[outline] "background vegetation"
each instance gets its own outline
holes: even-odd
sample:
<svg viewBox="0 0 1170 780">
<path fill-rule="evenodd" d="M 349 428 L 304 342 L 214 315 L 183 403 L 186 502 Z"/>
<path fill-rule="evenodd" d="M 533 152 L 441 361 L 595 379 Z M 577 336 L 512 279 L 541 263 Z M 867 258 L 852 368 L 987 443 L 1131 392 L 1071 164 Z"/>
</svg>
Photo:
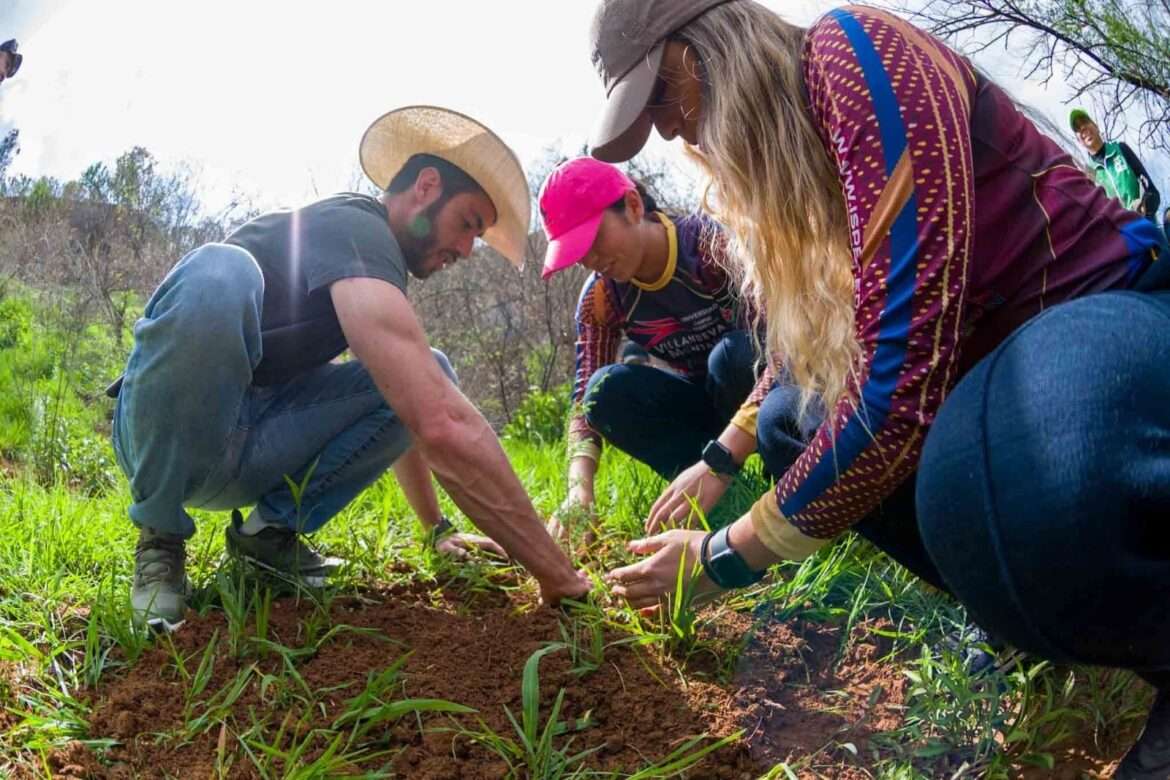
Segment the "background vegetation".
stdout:
<svg viewBox="0 0 1170 780">
<path fill-rule="evenodd" d="M 101 391 L 119 373 L 129 350 L 133 322 L 150 290 L 186 251 L 221 237 L 254 213 L 244 197 L 211 215 L 202 208 L 190 172 L 164 168 L 146 149 L 132 148 L 111 164 L 94 163 L 70 181 L 6 176 L 20 143 L 15 130 L 0 141 L 0 773 L 42 778 L 53 773 L 53 753 L 78 741 L 101 753 L 109 741 L 90 732 L 94 688 L 132 667 L 153 638 L 133 631 L 126 611 L 135 532 L 125 517 L 128 498 L 109 445 L 110 402 Z M 774 766 L 768 777 L 834 776 L 846 766 L 877 778 L 1017 776 L 1030 767 L 1044 776 L 1074 749 L 1118 753 L 1144 715 L 1150 692 L 1127 674 L 1087 668 L 1056 668 L 1035 659 L 1019 658 L 974 678 L 946 639 L 968 622 L 960 607 L 926 588 L 863 542 L 848 536 L 803 564 L 778 566 L 769 580 L 713 609 L 696 613 L 686 602 L 657 620 L 647 621 L 602 598 L 562 617 L 564 644 L 588 657 L 583 641 L 602 623 L 689 673 L 696 653 L 716 657 L 714 677 L 731 675 L 743 646 L 713 639 L 710 629 L 726 611 L 751 616 L 753 622 L 806 621 L 843 626 L 880 625 L 893 648 L 883 661 L 899 669 L 909 684 L 902 720 L 862 753 L 841 738 Z M 532 235 L 526 271 L 518 275 L 483 247 L 475 259 L 410 289 L 433 343 L 453 358 L 465 391 L 504 435 L 506 447 L 540 511 L 550 513 L 565 495 L 563 425 L 573 361 L 573 312 L 582 274 L 572 270 L 545 284 L 539 280 L 540 235 Z M 1039 78 L 1063 75 L 1102 109 L 1107 129 L 1135 109 L 1146 138 L 1165 149 L 1170 54 L 1165 3 L 1106 0 L 931 0 L 908 10 L 960 45 L 992 46 L 1022 39 L 1021 55 Z M 390 582 L 440 582 L 466 592 L 529 587 L 511 567 L 480 561 L 458 566 L 424 552 L 405 499 L 388 475 L 321 532 L 321 543 L 351 560 L 343 575 L 319 597 L 325 602 Z M 190 549 L 197 613 L 223 613 L 233 627 L 232 652 L 243 658 L 265 650 L 260 629 L 272 596 L 233 587 L 222 557 L 221 519 L 204 514 Z M 587 563 L 598 571 L 628 559 L 623 547 L 664 485 L 644 467 L 610 451 L 597 488 L 601 521 Z M 532 712 L 517 712 L 517 734 L 479 735 L 505 754 L 516 778 L 579 774 L 571 754 L 590 745 L 586 730 L 573 748 L 553 729 L 547 738 Z M 361 736 L 337 726 L 352 737 L 325 762 L 273 757 L 281 738 L 262 728 L 249 736 L 267 776 L 325 777 L 340 771 L 377 773 Z M 198 674 L 187 680 L 192 716 L 179 733 L 160 735 L 160 744 L 187 738 L 197 728 L 243 728 L 213 706 L 224 691 L 198 690 Z M 754 465 L 708 521 L 715 526 L 739 514 L 766 485 Z M 664 170 L 634 169 L 668 207 L 694 206 L 695 193 Z M 533 189 L 559 159 L 552 153 L 531 171 Z M 300 648 L 293 648 L 280 684 L 294 684 Z M 328 625 L 314 625 L 305 637 L 335 636 Z M 373 678 L 364 692 L 375 699 L 386 693 Z M 663 767 L 665 757 L 648 755 L 646 767 Z"/>
</svg>

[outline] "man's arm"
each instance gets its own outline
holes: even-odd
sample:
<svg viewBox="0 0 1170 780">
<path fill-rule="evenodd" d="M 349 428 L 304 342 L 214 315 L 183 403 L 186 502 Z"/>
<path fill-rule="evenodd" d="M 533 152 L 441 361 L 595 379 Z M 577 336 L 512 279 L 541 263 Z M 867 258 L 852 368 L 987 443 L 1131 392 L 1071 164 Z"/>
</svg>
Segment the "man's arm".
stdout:
<svg viewBox="0 0 1170 780">
<path fill-rule="evenodd" d="M 431 482 L 431 472 L 417 449 L 412 448 L 401 456 L 393 465 L 396 478 L 402 491 L 421 523 L 428 529 L 432 529 L 439 525 L 442 518 L 437 496 Z"/>
<path fill-rule="evenodd" d="M 398 459 L 393 466 L 396 478 L 402 491 L 428 534 L 434 533 L 443 518 L 433 484 L 431 471 L 416 448 L 411 448 Z M 490 538 L 470 534 L 452 533 L 434 541 L 434 550 L 458 558 L 465 558 L 469 552 L 478 549 L 486 550 L 506 558 L 504 550 Z"/>
<path fill-rule="evenodd" d="M 330 289 L 337 316 L 350 347 L 369 372 L 388 403 L 410 431 L 422 457 L 459 508 L 539 580 L 544 599 L 552 604 L 564 597 L 580 596 L 588 590 L 588 581 L 577 573 L 545 529 L 488 423 L 438 367 L 420 324 L 404 294 L 390 283 L 370 278 L 346 278 L 333 283 Z"/>
</svg>

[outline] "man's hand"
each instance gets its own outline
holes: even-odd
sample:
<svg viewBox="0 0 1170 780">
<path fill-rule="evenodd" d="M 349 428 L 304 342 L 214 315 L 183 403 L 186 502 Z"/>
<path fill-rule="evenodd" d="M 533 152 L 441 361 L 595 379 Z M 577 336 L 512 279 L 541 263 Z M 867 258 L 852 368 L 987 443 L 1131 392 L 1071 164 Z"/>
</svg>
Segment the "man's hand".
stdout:
<svg viewBox="0 0 1170 780">
<path fill-rule="evenodd" d="M 541 594 L 541 603 L 546 606 L 556 606 L 564 599 L 579 599 L 585 596 L 592 588 L 592 583 L 589 577 L 582 571 L 577 571 L 571 579 L 555 582 L 540 582 Z"/>
<path fill-rule="evenodd" d="M 654 534 L 668 528 L 674 528 L 687 523 L 692 513 L 691 498 L 695 500 L 704 513 L 709 513 L 723 495 L 731 481 L 731 477 L 714 474 L 704 461 L 699 461 L 680 473 L 655 502 L 645 523 L 645 529 L 648 534 Z"/>
<path fill-rule="evenodd" d="M 604 577 L 612 585 L 614 594 L 627 599 L 631 606 L 650 613 L 675 590 L 680 565 L 685 567 L 685 576 L 691 578 L 692 596 L 697 599 L 722 592 L 704 573 L 699 562 L 705 532 L 679 530 L 675 529 L 650 537 L 630 541 L 627 547 L 632 553 L 650 556 L 633 564 L 613 570 Z"/>
<path fill-rule="evenodd" d="M 501 546 L 491 539 L 485 536 L 462 533 L 456 533 L 443 537 L 435 543 L 434 549 L 439 553 L 460 560 L 467 559 L 471 553 L 477 550 L 498 556 L 503 559 L 507 559 L 507 555 Z"/>
</svg>

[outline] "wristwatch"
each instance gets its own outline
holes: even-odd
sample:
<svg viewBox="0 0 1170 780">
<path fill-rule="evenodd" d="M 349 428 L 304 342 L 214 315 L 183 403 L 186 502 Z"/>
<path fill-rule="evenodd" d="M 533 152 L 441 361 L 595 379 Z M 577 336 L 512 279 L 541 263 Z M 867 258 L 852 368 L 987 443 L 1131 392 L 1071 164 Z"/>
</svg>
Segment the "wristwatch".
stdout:
<svg viewBox="0 0 1170 780">
<path fill-rule="evenodd" d="M 742 467 L 736 463 L 730 451 L 717 440 L 712 440 L 707 443 L 702 452 L 701 458 L 713 473 L 730 477 L 734 477 Z"/>
<path fill-rule="evenodd" d="M 440 521 L 428 531 L 428 539 L 430 546 L 434 546 L 443 538 L 457 530 L 452 522 L 444 515 L 440 515 Z"/>
<path fill-rule="evenodd" d="M 700 560 L 705 573 L 712 582 L 724 589 L 745 587 L 761 580 L 766 572 L 754 572 L 738 553 L 730 546 L 729 535 L 730 526 L 726 526 L 718 530 L 711 532 L 704 538 L 701 549 Z"/>
</svg>

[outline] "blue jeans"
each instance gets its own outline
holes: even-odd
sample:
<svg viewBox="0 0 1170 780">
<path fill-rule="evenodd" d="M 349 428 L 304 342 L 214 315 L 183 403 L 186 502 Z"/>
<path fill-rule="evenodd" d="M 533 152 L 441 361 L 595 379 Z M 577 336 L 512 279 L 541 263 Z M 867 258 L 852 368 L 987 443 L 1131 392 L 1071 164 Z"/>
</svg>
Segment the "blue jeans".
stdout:
<svg viewBox="0 0 1170 780">
<path fill-rule="evenodd" d="M 854 529 L 923 579 L 953 594 L 982 628 L 1021 649 L 1058 661 L 1097 664 L 1133 669 L 1153 680 L 1170 680 L 1164 670 L 1170 669 L 1170 293 L 1113 292 L 1093 295 L 1054 307 L 1023 325 L 960 380 L 944 402 L 927 437 L 917 471 Z M 776 433 L 765 402 L 760 419 L 760 451 L 776 446 L 784 456 L 790 451 L 788 439 Z"/>
<path fill-rule="evenodd" d="M 769 475 L 778 482 L 801 454 L 823 420 L 825 415 L 823 405 L 817 401 L 812 402 L 801 415 L 799 389 L 786 377 L 780 377 L 760 406 L 757 429 L 758 451 Z M 926 553 L 918 534 L 914 504 L 914 481 L 908 480 L 883 501 L 872 513 L 854 526 L 855 530 L 919 577 L 944 591 L 945 586 Z"/>
<path fill-rule="evenodd" d="M 750 336 L 741 330 L 725 335 L 708 356 L 708 376 L 702 381 L 695 381 L 651 366 L 616 364 L 605 366 L 595 372 L 588 382 L 583 402 L 589 424 L 611 444 L 648 465 L 665 478 L 671 479 L 684 469 L 698 461 L 707 442 L 717 437 L 749 394 L 755 382 L 755 353 Z"/>
<path fill-rule="evenodd" d="M 136 525 L 187 538 L 196 530 L 185 508 L 228 509 L 255 504 L 262 519 L 308 533 L 319 528 L 390 467 L 411 446 L 410 434 L 383 397 L 359 361 L 325 364 L 283 385 L 253 387 L 252 372 L 261 360 L 261 316 L 264 287 L 260 269 L 247 251 L 230 245 L 208 244 L 188 254 L 175 266 L 152 296 L 134 329 L 134 342 L 115 410 L 112 433 L 117 461 L 129 480 L 133 501 L 129 514 Z M 299 485 L 308 477 L 298 502 L 286 482 L 286 475 Z M 436 351 L 436 360 L 455 379 L 446 358 Z"/>
<path fill-rule="evenodd" d="M 1170 293 L 1113 292 L 1093 295 L 1054 307 L 1023 325 L 961 380 L 943 405 L 928 436 L 919 465 L 916 500 L 920 538 L 946 584 L 982 627 L 1020 648 L 1051 659 L 1128 668 L 1144 672 L 1170 669 Z"/>
</svg>

